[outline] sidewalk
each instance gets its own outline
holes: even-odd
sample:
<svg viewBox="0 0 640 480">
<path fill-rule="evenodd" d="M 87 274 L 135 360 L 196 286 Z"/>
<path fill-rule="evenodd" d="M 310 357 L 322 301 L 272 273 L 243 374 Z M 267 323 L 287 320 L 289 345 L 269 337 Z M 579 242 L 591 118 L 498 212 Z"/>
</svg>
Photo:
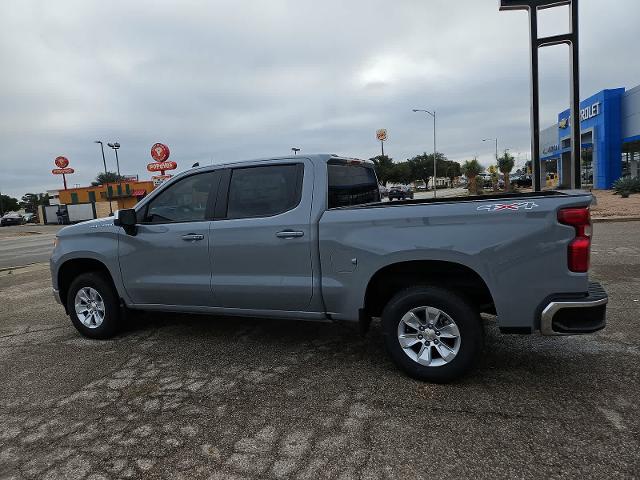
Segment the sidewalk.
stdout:
<svg viewBox="0 0 640 480">
<path fill-rule="evenodd" d="M 28 224 L 23 225 L 0 227 L 0 238 L 18 237 L 42 234 L 55 234 L 64 226 L 56 225 Z"/>
</svg>

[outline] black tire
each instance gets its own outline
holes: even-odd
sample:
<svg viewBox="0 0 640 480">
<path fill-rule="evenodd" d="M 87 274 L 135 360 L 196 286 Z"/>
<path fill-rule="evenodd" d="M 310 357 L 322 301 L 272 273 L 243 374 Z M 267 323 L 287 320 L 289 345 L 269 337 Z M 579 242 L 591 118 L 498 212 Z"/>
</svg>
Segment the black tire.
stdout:
<svg viewBox="0 0 640 480">
<path fill-rule="evenodd" d="M 67 308 L 72 322 L 75 328 L 85 337 L 96 339 L 107 339 L 116 335 L 119 329 L 121 312 L 120 311 L 117 293 L 109 279 L 103 274 L 99 272 L 88 272 L 78 276 L 72 282 L 67 295 Z M 93 328 L 86 327 L 79 318 L 75 310 L 75 298 L 78 291 L 86 287 L 92 288 L 97 291 L 103 301 L 105 314 L 101 324 Z"/>
<path fill-rule="evenodd" d="M 476 366 L 483 348 L 484 340 L 484 331 L 479 313 L 465 298 L 452 291 L 438 287 L 425 286 L 407 288 L 395 295 L 386 306 L 382 315 L 382 327 L 384 336 L 385 346 L 395 364 L 413 378 L 436 383 L 446 383 L 459 378 Z M 408 356 L 400 344 L 398 337 L 398 329 L 403 316 L 413 309 L 422 306 L 434 307 L 445 313 L 454 321 L 458 328 L 460 341 L 458 353 L 450 362 L 440 366 L 428 366 L 422 365 Z M 419 345 L 413 348 L 420 349 Z"/>
</svg>

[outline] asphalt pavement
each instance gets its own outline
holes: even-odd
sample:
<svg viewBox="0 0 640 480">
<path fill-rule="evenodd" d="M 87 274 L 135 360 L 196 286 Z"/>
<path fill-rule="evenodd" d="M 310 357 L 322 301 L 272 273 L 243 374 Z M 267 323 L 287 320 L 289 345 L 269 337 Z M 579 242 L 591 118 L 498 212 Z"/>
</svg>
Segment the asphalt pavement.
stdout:
<svg viewBox="0 0 640 480">
<path fill-rule="evenodd" d="M 580 337 L 500 336 L 492 319 L 487 319 L 485 356 L 474 373 L 454 384 L 434 385 L 411 380 L 396 369 L 383 351 L 380 327 L 376 321 L 366 338 L 341 325 L 183 315 L 142 314 L 130 319 L 126 331 L 112 341 L 94 341 L 81 338 L 52 297 L 47 264 L 0 271 L 0 478 L 174 478 L 179 479 L 316 478 L 632 478 L 640 476 L 640 328 L 640 222 L 596 224 L 592 276 L 604 284 L 610 295 L 607 329 L 596 334 Z M 523 271 L 523 289 L 528 285 Z"/>
<path fill-rule="evenodd" d="M 25 225 L 5 227 L 0 228 L 0 269 L 11 267 L 23 266 L 35 263 L 48 261 L 53 247 L 53 242 L 56 232 L 62 227 L 55 225 L 34 225 L 29 224 Z"/>
</svg>

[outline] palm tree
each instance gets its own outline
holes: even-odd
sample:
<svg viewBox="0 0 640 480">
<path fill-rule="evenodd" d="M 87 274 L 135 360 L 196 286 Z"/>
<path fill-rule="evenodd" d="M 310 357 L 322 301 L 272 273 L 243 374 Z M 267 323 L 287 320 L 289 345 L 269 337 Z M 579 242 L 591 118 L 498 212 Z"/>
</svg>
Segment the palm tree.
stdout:
<svg viewBox="0 0 640 480">
<path fill-rule="evenodd" d="M 461 168 L 461 172 L 467 177 L 468 181 L 468 189 L 470 193 L 474 195 L 477 194 L 477 184 L 476 179 L 479 174 L 483 172 L 484 168 L 478 161 L 475 157 L 473 160 L 469 160 L 465 161 Z"/>
<path fill-rule="evenodd" d="M 495 165 L 491 165 L 488 169 L 491 178 L 492 186 L 494 192 L 498 190 L 498 167 Z"/>
<path fill-rule="evenodd" d="M 505 191 L 510 191 L 511 189 L 510 179 L 509 176 L 514 166 L 515 162 L 515 158 L 511 155 L 505 149 L 504 155 L 497 159 L 497 164 L 500 171 L 504 176 L 504 181 L 505 185 L 504 187 Z"/>
</svg>

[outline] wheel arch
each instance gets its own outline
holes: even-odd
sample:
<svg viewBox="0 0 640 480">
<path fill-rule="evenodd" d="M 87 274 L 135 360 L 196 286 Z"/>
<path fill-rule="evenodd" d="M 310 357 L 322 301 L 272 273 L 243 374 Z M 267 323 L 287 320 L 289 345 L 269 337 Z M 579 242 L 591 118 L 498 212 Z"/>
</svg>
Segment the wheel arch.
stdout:
<svg viewBox="0 0 640 480">
<path fill-rule="evenodd" d="M 385 265 L 379 269 L 371 276 L 365 291 L 363 309 L 366 317 L 379 317 L 388 301 L 399 291 L 405 288 L 416 285 L 433 285 L 453 290 L 469 299 L 482 312 L 496 314 L 494 298 L 486 282 L 479 273 L 467 266 L 457 262 L 434 260 L 408 260 Z"/>
<path fill-rule="evenodd" d="M 109 282 L 118 296 L 119 294 L 112 275 L 107 266 L 99 260 L 92 258 L 74 258 L 66 261 L 60 266 L 57 272 L 57 284 L 61 302 L 68 314 L 67 296 L 70 286 L 74 279 L 79 275 L 90 272 L 101 272 Z"/>
</svg>

